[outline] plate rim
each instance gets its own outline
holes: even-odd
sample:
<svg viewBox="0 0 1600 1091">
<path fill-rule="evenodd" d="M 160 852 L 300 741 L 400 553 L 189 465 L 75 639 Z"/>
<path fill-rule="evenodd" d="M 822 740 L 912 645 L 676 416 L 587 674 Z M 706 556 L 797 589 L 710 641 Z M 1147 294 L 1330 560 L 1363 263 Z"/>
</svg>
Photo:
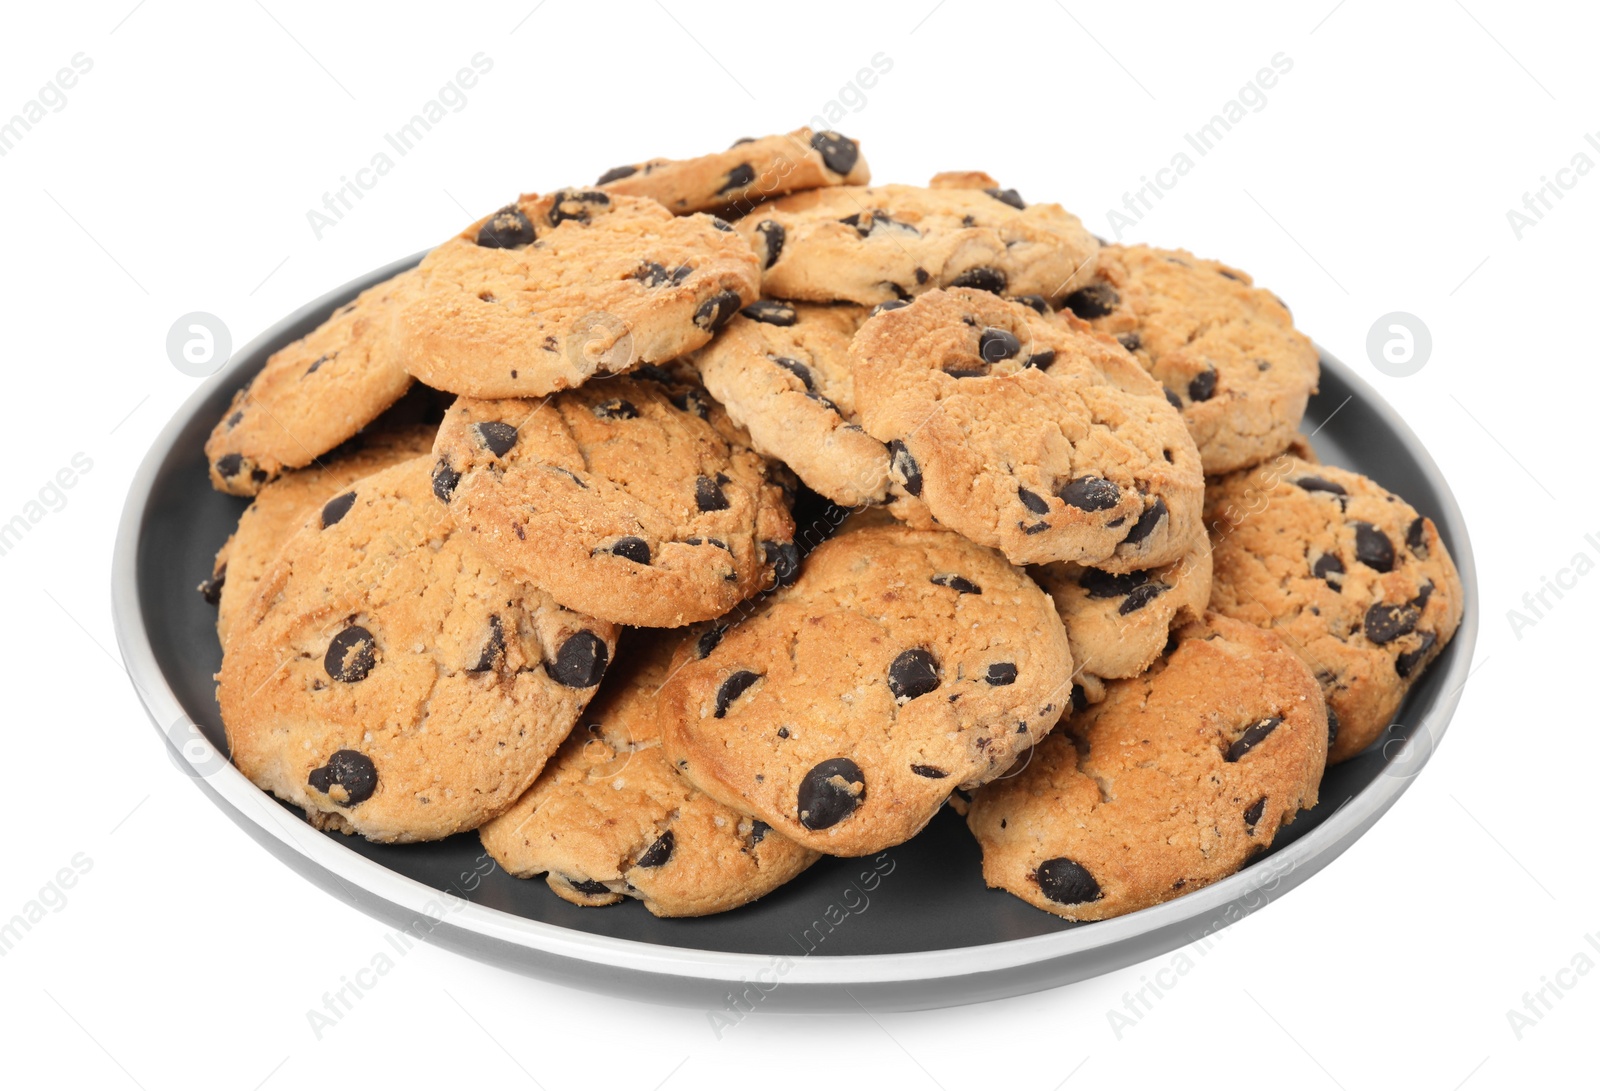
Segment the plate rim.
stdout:
<svg viewBox="0 0 1600 1091">
<path fill-rule="evenodd" d="M 179 746 L 172 730 L 192 723 L 159 668 L 140 605 L 137 578 L 138 544 L 157 477 L 183 429 L 221 385 L 235 384 L 299 324 L 329 312 L 362 289 L 418 263 L 425 251 L 390 263 L 319 296 L 263 330 L 189 396 L 158 433 L 131 479 L 115 537 L 110 590 L 115 634 L 129 680 L 174 760 L 234 821 L 325 872 L 343 887 L 346 879 L 390 908 L 437 922 L 503 946 L 470 954 L 506 966 L 501 954 L 544 955 L 646 975 L 726 985 L 749 983 L 781 959 L 791 962 L 782 983 L 829 987 L 904 985 L 1001 973 L 1105 951 L 1115 952 L 1115 965 L 1126 965 L 1178 949 L 1165 938 L 1200 920 L 1217 925 L 1189 935 L 1191 942 L 1226 926 L 1293 888 L 1339 856 L 1396 802 L 1435 751 L 1456 711 L 1469 676 L 1479 625 L 1476 565 L 1467 526 L 1456 497 L 1433 457 L 1396 410 L 1356 372 L 1318 345 L 1322 368 L 1335 374 L 1396 436 L 1434 486 L 1464 590 L 1465 613 L 1453 641 L 1458 647 L 1436 697 L 1415 730 L 1427 730 L 1428 750 L 1405 776 L 1383 770 L 1316 828 L 1260 862 L 1188 895 L 1123 916 L 1042 935 L 980 945 L 909 952 L 811 957 L 706 950 L 602 935 L 544 922 L 465 900 L 393 871 L 296 819 L 222 757 L 197 732 Z M 1263 901 L 1226 920 L 1226 910 L 1264 892 Z M 355 895 L 352 902 L 370 915 L 394 917 Z M 1137 946 L 1143 937 L 1161 937 L 1159 951 Z M 1072 979 L 1067 976 L 1010 991 L 1029 991 Z M 958 1003 L 983 996 L 956 997 L 933 1003 Z M 1098 975 L 1114 967 L 1103 964 L 1088 972 Z"/>
</svg>

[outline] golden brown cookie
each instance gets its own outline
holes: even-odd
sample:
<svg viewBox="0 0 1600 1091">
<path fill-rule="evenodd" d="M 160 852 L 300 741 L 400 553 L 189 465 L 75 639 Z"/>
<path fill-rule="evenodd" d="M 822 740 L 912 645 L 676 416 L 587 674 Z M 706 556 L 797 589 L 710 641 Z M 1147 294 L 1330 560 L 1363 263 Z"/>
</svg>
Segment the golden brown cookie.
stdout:
<svg viewBox="0 0 1600 1091">
<path fill-rule="evenodd" d="M 1463 589 L 1456 568 L 1432 521 L 1374 482 L 1352 471 L 1305 463 L 1285 455 L 1267 464 L 1223 477 L 1208 485 L 1206 518 L 1215 550 L 1211 609 L 1274 631 L 1306 660 L 1322 684 L 1330 712 L 1330 762 L 1341 762 L 1370 746 L 1393 720 L 1407 691 L 1453 636 L 1463 615 Z"/>
<path fill-rule="evenodd" d="M 583 719 L 532 786 L 512 808 L 479 830 L 484 846 L 506 872 L 522 878 L 546 873 L 550 889 L 569 902 L 589 906 L 614 904 L 626 896 L 641 899 L 649 912 L 662 917 L 696 916 L 730 910 L 763 896 L 805 870 L 818 856 L 774 832 L 765 823 L 724 806 L 695 789 L 663 756 L 656 721 L 657 692 L 668 678 L 673 653 L 684 637 L 680 632 L 631 632 L 623 638 L 617 660 Z"/>
<path fill-rule="evenodd" d="M 676 218 L 656 201 L 594 190 L 563 190 L 546 196 L 526 195 L 444 243 L 424 259 L 397 315 L 396 343 L 403 365 L 413 374 L 439 389 L 482 398 L 536 397 L 645 364 L 666 362 L 698 347 L 758 293 L 760 274 L 754 255 L 724 221 L 700 213 Z"/>
<path fill-rule="evenodd" d="M 503 576 L 457 527 L 432 492 L 430 457 L 407 461 L 356 482 L 350 503 L 318 512 L 287 542 L 233 626 L 219 676 L 218 697 L 233 761 L 252 782 L 305 811 L 313 825 L 383 841 L 433 840 L 475 828 L 516 802 L 570 730 L 599 682 L 615 646 L 615 629 L 604 622 L 563 609 L 544 593 Z"/>
<path fill-rule="evenodd" d="M 1178 630 L 1176 648 L 1143 676 L 1109 683 L 1105 700 L 1072 717 L 1040 744 L 1024 768 L 974 793 L 967 820 L 983 851 L 983 873 L 989 886 L 1006 890 L 1041 909 L 1074 920 L 1102 920 L 1164 902 L 1230 875 L 1271 842 L 1279 828 L 1316 803 L 1326 750 L 1325 710 L 1317 682 L 1296 655 L 1271 633 L 1222 617 L 1209 615 Z"/>
<path fill-rule="evenodd" d="M 808 555 L 798 580 L 717 638 L 717 630 L 682 650 L 657 707 L 665 752 L 683 774 L 709 795 L 760 819 L 801 845 L 835 855 L 862 856 L 905 841 L 928 823 L 954 788 L 980 784 L 1001 773 L 1055 722 L 1070 691 L 1071 660 L 1065 633 L 1048 597 L 999 555 L 946 531 L 869 524 L 843 531 Z"/>
</svg>

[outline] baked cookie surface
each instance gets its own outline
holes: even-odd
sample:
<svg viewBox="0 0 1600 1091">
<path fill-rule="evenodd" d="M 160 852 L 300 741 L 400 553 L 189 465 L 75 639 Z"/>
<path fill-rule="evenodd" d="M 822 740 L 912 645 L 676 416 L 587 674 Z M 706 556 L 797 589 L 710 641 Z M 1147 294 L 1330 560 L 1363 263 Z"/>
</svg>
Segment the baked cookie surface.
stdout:
<svg viewBox="0 0 1600 1091">
<path fill-rule="evenodd" d="M 744 309 L 710 344 L 696 353 L 693 361 L 709 393 L 725 406 L 732 420 L 748 430 L 753 446 L 763 454 L 782 460 L 811 488 L 836 503 L 849 506 L 883 502 L 889 496 L 889 456 L 886 446 L 860 427 L 847 353 L 850 341 L 868 314 L 867 308 L 851 305 L 792 304 L 775 300 L 759 300 Z"/>
<path fill-rule="evenodd" d="M 208 439 L 204 448 L 214 488 L 227 493 L 251 497 L 286 470 L 306 466 L 352 437 L 405 394 L 412 382 L 391 346 L 391 324 L 396 301 L 417 276 L 412 269 L 362 292 L 355 300 L 339 308 L 315 331 L 271 355 L 262 369 L 235 396 Z"/>
<path fill-rule="evenodd" d="M 447 414 L 435 445 L 434 487 L 466 534 L 503 569 L 542 588 L 565 606 L 624 624 L 672 627 L 719 616 L 744 599 L 791 575 L 796 559 L 792 523 L 781 487 L 766 460 L 738 442 L 738 433 L 699 387 L 652 379 L 626 377 L 593 382 L 542 401 L 460 399 Z"/>
<path fill-rule="evenodd" d="M 1370 746 L 1392 721 L 1407 691 L 1453 636 L 1463 615 L 1463 588 L 1453 562 L 1432 521 L 1368 478 L 1333 466 L 1309 464 L 1285 455 L 1271 463 L 1216 479 L 1208 486 L 1206 516 L 1213 543 L 1212 610 L 1275 631 L 1309 664 L 1323 686 L 1334 734 L 1329 761 L 1341 762 Z"/>
<path fill-rule="evenodd" d="M 1069 315 L 1042 315 L 1029 306 L 973 289 L 937 290 L 868 319 L 851 343 L 850 358 L 860 419 L 868 433 L 888 445 L 894 482 L 923 503 L 936 521 L 981 544 L 1000 549 L 1014 564 L 1068 561 L 1123 572 L 1178 562 L 1198 533 L 1204 489 L 1199 457 L 1182 421 L 1155 383 L 1121 347 Z"/>
<path fill-rule="evenodd" d="M 804 127 L 789 133 L 738 141 L 727 150 L 684 160 L 656 159 L 609 169 L 599 179 L 596 187 L 608 192 L 655 199 L 674 213 L 732 210 L 741 214 L 764 200 L 800 191 L 840 185 L 866 185 L 871 173 L 857 142 L 832 131 L 817 131 Z"/>
<path fill-rule="evenodd" d="M 1270 292 L 1254 287 L 1249 275 L 1217 262 L 1202 260 L 1185 251 L 1110 244 L 1101 250 L 1095 281 L 1065 298 L 1064 305 L 1099 330 L 1115 334 L 1179 405 L 1209 475 L 1223 473 L 1260 463 L 1289 446 L 1320 376 L 1319 356 L 1310 339 L 1295 329 L 1287 308 Z"/>
<path fill-rule="evenodd" d="M 526 195 L 442 244 L 423 260 L 396 316 L 396 346 L 404 368 L 434 387 L 459 394 L 487 398 L 534 397 L 579 385 L 589 378 L 671 360 L 698 347 L 758 293 L 760 270 L 748 246 L 722 220 L 702 214 L 675 217 L 656 201 L 596 190 L 563 190 L 544 196 Z"/>
<path fill-rule="evenodd" d="M 847 527 L 808 556 L 797 581 L 726 631 L 714 629 L 682 650 L 657 708 L 665 753 L 704 792 L 756 817 L 803 846 L 836 855 L 865 855 L 907 840 L 927 823 L 954 789 L 997 777 L 1053 725 L 1069 695 L 1071 664 L 1065 633 L 1048 597 L 999 555 L 946 531 L 918 531 L 893 524 Z"/>
<path fill-rule="evenodd" d="M 324 510 L 287 541 L 233 627 L 218 678 L 218 696 L 233 761 L 254 783 L 304 810 L 313 825 L 385 841 L 433 840 L 477 827 L 515 802 L 570 730 L 598 684 L 614 649 L 615 629 L 604 622 L 563 609 L 541 591 L 505 578 L 459 531 L 432 491 L 430 456 L 406 461 L 355 483 L 351 502 Z"/>
<path fill-rule="evenodd" d="M 973 287 L 1007 295 L 1037 294 L 1054 300 L 1092 281 L 1098 244 L 1077 218 L 1054 204 L 1024 205 L 1013 191 L 885 185 L 873 187 L 843 186 L 795 194 L 755 208 L 735 225 L 762 261 L 764 293 L 778 298 L 824 302 L 840 300 L 870 305 L 910 297 L 941 287 Z"/>
<path fill-rule="evenodd" d="M 1070 718 L 1039 745 L 1024 768 L 975 792 L 967 822 L 982 847 L 984 879 L 1043 910 L 1074 920 L 1100 920 L 1154 905 L 1216 881 L 1236 871 L 1302 809 L 1315 805 L 1326 752 L 1325 710 L 1316 680 L 1296 655 L 1271 633 L 1230 619 L 1209 615 L 1178 630 L 1176 647 L 1145 675 L 1108 684 L 1105 700 Z"/>
<path fill-rule="evenodd" d="M 545 873 L 552 892 L 578 905 L 611 905 L 626 896 L 638 898 L 656 916 L 694 916 L 725 911 L 753 901 L 793 878 L 816 860 L 817 854 L 789 841 L 758 820 L 724 806 L 695 789 L 662 755 L 656 720 L 657 692 L 668 678 L 673 654 L 684 635 L 666 631 L 626 633 L 605 683 L 580 722 L 531 788 L 508 810 L 478 831 L 485 847 L 506 872 L 523 878 Z"/>
</svg>

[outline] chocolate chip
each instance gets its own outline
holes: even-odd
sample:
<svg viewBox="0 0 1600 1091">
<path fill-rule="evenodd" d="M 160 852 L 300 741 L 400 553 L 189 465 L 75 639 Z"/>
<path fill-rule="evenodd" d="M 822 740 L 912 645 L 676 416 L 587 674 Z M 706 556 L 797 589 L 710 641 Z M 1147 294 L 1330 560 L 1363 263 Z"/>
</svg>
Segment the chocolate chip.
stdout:
<svg viewBox="0 0 1600 1091">
<path fill-rule="evenodd" d="M 641 868 L 655 868 L 666 864 L 672 856 L 675 846 L 675 836 L 673 831 L 669 829 L 660 835 L 637 859 L 634 866 Z"/>
<path fill-rule="evenodd" d="M 442 458 L 437 462 L 432 474 L 432 487 L 435 495 L 441 502 L 448 502 L 459 483 L 462 475 L 452 468 L 446 460 Z"/>
<path fill-rule="evenodd" d="M 956 574 L 938 574 L 930 577 L 930 582 L 953 590 L 960 594 L 968 594 L 981 595 L 981 588 L 970 580 Z"/>
<path fill-rule="evenodd" d="M 715 332 L 728 322 L 740 309 L 742 302 L 737 292 L 730 290 L 725 290 L 715 294 L 700 305 L 693 316 L 694 325 L 703 331 Z"/>
<path fill-rule="evenodd" d="M 338 495 L 332 498 L 325 503 L 321 511 L 321 527 L 325 529 L 339 522 L 351 509 L 356 498 L 356 493 L 352 491 Z"/>
<path fill-rule="evenodd" d="M 1415 597 L 1409 601 L 1420 610 L 1424 610 L 1435 588 L 1435 586 L 1430 579 L 1423 586 Z"/>
<path fill-rule="evenodd" d="M 870 310 L 869 317 L 874 317 L 885 312 L 901 309 L 909 305 L 909 301 L 901 299 L 893 299 L 877 304 Z"/>
<path fill-rule="evenodd" d="M 669 402 L 681 411 L 694 414 L 703 420 L 708 419 L 709 411 L 708 405 L 699 389 L 690 387 L 669 395 Z"/>
<path fill-rule="evenodd" d="M 333 680 L 346 683 L 357 683 L 366 678 L 375 665 L 375 641 L 370 631 L 360 625 L 349 625 L 334 637 L 325 652 L 324 661 L 325 671 Z"/>
<path fill-rule="evenodd" d="M 724 232 L 731 232 L 734 230 L 732 224 L 718 216 L 710 215 L 709 218 L 714 229 Z"/>
<path fill-rule="evenodd" d="M 625 399 L 619 398 L 613 398 L 597 404 L 592 407 L 592 411 L 595 417 L 602 420 L 619 420 L 634 419 L 639 416 L 639 411 L 633 403 Z"/>
<path fill-rule="evenodd" d="M 1041 521 L 1030 524 L 1024 523 L 1019 521 L 1017 525 L 1022 530 L 1025 535 L 1034 535 L 1048 531 L 1050 529 L 1050 525 L 1048 521 Z"/>
<path fill-rule="evenodd" d="M 1082 476 L 1069 482 L 1058 491 L 1059 498 L 1068 505 L 1084 511 L 1099 511 L 1114 507 L 1120 502 L 1121 490 L 1112 482 L 1096 476 Z"/>
<path fill-rule="evenodd" d="M 1035 877 L 1044 896 L 1055 903 L 1066 905 L 1084 904 L 1100 900 L 1102 893 L 1100 886 L 1089 871 L 1082 865 L 1068 858 L 1058 857 L 1042 862 L 1036 870 Z"/>
<path fill-rule="evenodd" d="M 887 444 L 891 459 L 891 470 L 902 480 L 906 492 L 912 496 L 921 496 L 923 481 L 919 466 L 902 440 L 892 440 Z"/>
<path fill-rule="evenodd" d="M 336 357 L 339 353 L 335 352 L 334 353 L 321 355 L 309 366 L 304 374 L 308 376 L 314 373 L 326 362 Z M 237 423 L 237 419 L 231 419 L 234 421 L 228 426 L 231 428 Z M 242 417 L 242 413 L 235 413 L 235 418 Z"/>
<path fill-rule="evenodd" d="M 1339 496 L 1347 496 L 1347 491 L 1342 485 L 1319 476 L 1313 475 L 1307 475 L 1296 480 L 1295 484 L 1309 492 L 1323 492 Z"/>
<path fill-rule="evenodd" d="M 502 457 L 515 445 L 518 435 L 517 427 L 498 421 L 484 421 L 474 426 L 474 431 L 479 443 L 497 457 Z"/>
<path fill-rule="evenodd" d="M 833 131 L 813 132 L 810 142 L 812 147 L 819 152 L 826 167 L 835 174 L 848 175 L 856 164 L 859 157 L 859 146 L 856 142 Z"/>
<path fill-rule="evenodd" d="M 942 370 L 948 375 L 956 379 L 987 376 L 990 372 L 987 364 L 977 364 L 970 366 L 961 366 L 957 364 L 945 364 Z"/>
<path fill-rule="evenodd" d="M 1041 315 L 1047 315 L 1051 312 L 1048 301 L 1043 295 L 1035 294 L 1024 294 L 1016 296 L 1008 297 L 1012 302 L 1019 303 L 1032 309 Z"/>
<path fill-rule="evenodd" d="M 1328 747 L 1331 752 L 1337 738 L 1340 728 L 1340 723 L 1337 715 L 1333 707 L 1329 705 L 1327 710 L 1328 730 Z"/>
<path fill-rule="evenodd" d="M 1426 522 L 1423 516 L 1417 516 L 1408 526 L 1405 538 L 1405 543 L 1412 553 L 1419 558 L 1427 558 L 1428 550 L 1426 535 Z"/>
<path fill-rule="evenodd" d="M 961 274 L 949 282 L 949 287 L 978 289 L 997 294 L 1004 292 L 1008 282 L 1007 276 L 1003 271 L 989 267 L 976 267 Z"/>
<path fill-rule="evenodd" d="M 780 542 L 764 539 L 761 543 L 764 561 L 773 567 L 776 586 L 782 587 L 793 583 L 799 576 L 799 549 L 793 541 Z"/>
<path fill-rule="evenodd" d="M 1110 314 L 1120 302 L 1120 297 L 1116 290 L 1106 283 L 1096 282 L 1074 291 L 1065 297 L 1063 304 L 1081 319 L 1094 319 Z"/>
<path fill-rule="evenodd" d="M 602 185 L 632 176 L 637 173 L 638 167 L 631 165 L 625 165 L 616 167 L 606 171 L 598 179 L 595 185 Z"/>
<path fill-rule="evenodd" d="M 1173 391 L 1169 388 L 1163 386 L 1163 393 L 1166 399 L 1173 408 L 1180 411 L 1184 408 L 1181 398 Z"/>
<path fill-rule="evenodd" d="M 978 349 L 981 359 L 991 364 L 1013 357 L 1021 351 L 1021 344 L 1018 338 L 1009 331 L 993 327 L 987 327 L 980 333 Z"/>
<path fill-rule="evenodd" d="M 1346 571 L 1344 563 L 1338 555 L 1328 554 L 1323 554 L 1316 559 L 1311 570 L 1313 575 L 1324 580 L 1331 589 L 1342 590 L 1342 578 Z"/>
<path fill-rule="evenodd" d="M 731 674 L 719 685 L 715 698 L 714 718 L 724 718 L 732 702 L 764 676 L 747 670 L 740 670 Z"/>
<path fill-rule="evenodd" d="M 909 766 L 914 775 L 930 779 L 944 779 L 949 775 L 946 771 L 934 766 L 914 763 Z"/>
<path fill-rule="evenodd" d="M 563 875 L 562 879 L 574 890 L 586 896 L 597 897 L 610 895 L 612 892 L 604 882 L 593 880 L 576 879 Z"/>
<path fill-rule="evenodd" d="M 553 195 L 553 202 L 547 218 L 552 227 L 558 226 L 563 222 L 570 220 L 588 224 L 590 216 L 590 206 L 610 205 L 609 195 L 596 190 L 561 190 Z"/>
<path fill-rule="evenodd" d="M 651 558 L 651 552 L 647 543 L 641 538 L 634 536 L 625 536 L 597 551 L 610 553 L 641 565 L 649 565 Z"/>
<path fill-rule="evenodd" d="M 1355 536 L 1355 555 L 1357 560 L 1378 572 L 1388 572 L 1392 570 L 1395 560 L 1395 554 L 1392 542 L 1384 532 L 1369 523 L 1359 522 L 1354 524 Z"/>
<path fill-rule="evenodd" d="M 308 778 L 308 785 L 318 792 L 329 794 L 333 786 L 338 785 L 344 789 L 345 800 L 337 805 L 352 807 L 364 802 L 372 796 L 377 786 L 377 772 L 370 758 L 356 750 L 342 749 L 331 754 L 326 765 L 312 770 Z"/>
<path fill-rule="evenodd" d="M 1248 830 L 1252 832 L 1261 819 L 1264 812 L 1267 797 L 1263 796 L 1244 811 L 1244 820 Z"/>
<path fill-rule="evenodd" d="M 242 471 L 243 459 L 240 454 L 230 453 L 219 457 L 214 464 L 215 472 L 223 479 L 230 479 L 238 475 Z"/>
<path fill-rule="evenodd" d="M 1203 402 L 1212 398 L 1216 390 L 1217 374 L 1215 368 L 1208 365 L 1206 369 L 1191 379 L 1188 388 L 1189 399 L 1194 402 Z"/>
<path fill-rule="evenodd" d="M 645 284 L 648 288 L 657 288 L 668 284 L 675 285 L 681 284 L 693 271 L 693 266 L 689 264 L 682 264 L 670 270 L 658 262 L 644 261 L 633 271 L 632 276 Z"/>
<path fill-rule="evenodd" d="M 701 474 L 696 480 L 695 497 L 698 509 L 703 512 L 728 510 L 730 505 L 718 481 Z"/>
<path fill-rule="evenodd" d="M 723 184 L 718 191 L 719 194 L 727 193 L 731 190 L 745 187 L 756 179 L 756 172 L 750 163 L 740 163 L 730 170 Z"/>
<path fill-rule="evenodd" d="M 1421 616 L 1421 610 L 1410 604 L 1391 605 L 1380 603 L 1372 606 L 1367 610 L 1363 622 L 1363 629 L 1368 639 L 1377 644 L 1385 644 L 1413 631 Z"/>
<path fill-rule="evenodd" d="M 1142 585 L 1127 596 L 1118 608 L 1119 615 L 1125 616 L 1142 608 L 1164 592 L 1171 589 L 1169 585 L 1157 582 L 1153 582 Z"/>
<path fill-rule="evenodd" d="M 800 379 L 806 391 L 815 392 L 814 378 L 809 368 L 804 364 L 790 357 L 775 356 L 769 358 L 774 364 L 788 371 Z"/>
<path fill-rule="evenodd" d="M 893 660 L 888 671 L 888 683 L 890 691 L 897 700 L 908 701 L 931 692 L 938 688 L 940 681 L 937 661 L 929 651 L 921 648 L 913 648 L 902 652 Z"/>
<path fill-rule="evenodd" d="M 1049 508 L 1048 502 L 1038 495 L 1025 487 L 1019 486 L 1018 491 L 1019 500 L 1029 512 L 1036 514 L 1044 514 L 1048 512 Z"/>
<path fill-rule="evenodd" d="M 702 660 L 708 657 L 711 653 L 720 643 L 727 631 L 727 626 L 717 626 L 708 629 L 697 638 L 695 644 L 695 652 L 696 658 Z"/>
<path fill-rule="evenodd" d="M 1419 644 L 1413 649 L 1402 653 L 1396 658 L 1395 667 L 1397 675 L 1402 678 L 1408 678 L 1424 660 L 1437 641 L 1436 633 L 1422 631 L 1419 635 Z"/>
<path fill-rule="evenodd" d="M 226 577 L 227 564 L 224 563 L 197 587 L 205 602 L 210 605 L 215 606 L 219 604 Z"/>
<path fill-rule="evenodd" d="M 1026 204 L 1014 188 L 1003 189 L 993 188 L 986 188 L 984 192 L 995 199 L 1016 209 L 1021 210 L 1026 209 Z"/>
<path fill-rule="evenodd" d="M 503 660 L 505 649 L 505 642 L 502 624 L 499 616 L 491 615 L 489 619 L 490 635 L 476 664 L 467 670 L 472 673 L 484 672 L 497 669 Z"/>
<path fill-rule="evenodd" d="M 1123 544 L 1135 544 L 1143 542 L 1156 528 L 1168 511 L 1164 499 L 1158 499 L 1138 517 L 1123 540 Z"/>
<path fill-rule="evenodd" d="M 781 300 L 756 300 L 742 309 L 741 314 L 753 320 L 782 327 L 794 326 L 799 317 L 794 306 Z"/>
<path fill-rule="evenodd" d="M 1128 595 L 1148 583 L 1150 577 L 1148 571 L 1137 571 L 1121 574 L 1114 574 L 1095 568 L 1085 568 L 1080 573 L 1077 582 L 1088 594 L 1091 599 L 1101 599 L 1118 598 Z"/>
<path fill-rule="evenodd" d="M 1005 686 L 1014 684 L 1018 676 L 1018 669 L 1015 663 L 1008 662 L 998 662 L 988 666 L 984 680 L 991 686 Z"/>
<path fill-rule="evenodd" d="M 523 212 L 514 205 L 508 205 L 493 214 L 480 229 L 476 239 L 477 246 L 488 248 L 510 249 L 525 246 L 533 242 L 536 234 L 533 224 Z"/>
<path fill-rule="evenodd" d="M 1071 688 L 1069 698 L 1070 705 L 1073 712 L 1080 712 L 1087 708 L 1089 704 L 1084 686 L 1075 683 Z"/>
<path fill-rule="evenodd" d="M 1247 727 L 1235 741 L 1225 751 L 1224 757 L 1227 762 L 1236 762 L 1257 746 L 1283 722 L 1281 717 L 1271 716 Z"/>
<path fill-rule="evenodd" d="M 606 644 L 595 634 L 586 630 L 581 630 L 564 642 L 557 651 L 554 663 L 546 663 L 546 671 L 558 683 L 570 688 L 583 689 L 598 685 L 608 664 L 609 651 Z"/>
<path fill-rule="evenodd" d="M 764 838 L 771 828 L 768 824 L 760 820 L 752 820 L 752 826 L 750 835 L 751 843 L 756 844 L 760 843 Z"/>
<path fill-rule="evenodd" d="M 1138 332 L 1128 332 L 1117 335 L 1118 342 L 1130 353 L 1138 351 L 1142 346 L 1142 338 Z M 1169 400 L 1176 395 L 1171 395 L 1169 390 Z"/>
<path fill-rule="evenodd" d="M 777 733 L 778 737 L 782 739 L 786 739 L 790 737 L 790 732 L 786 726 L 779 726 Z"/>
<path fill-rule="evenodd" d="M 763 269 L 770 269 L 781 255 L 786 239 L 786 231 L 782 224 L 772 220 L 766 220 L 756 224 L 755 231 L 764 243 L 764 254 Z"/>
<path fill-rule="evenodd" d="M 1023 367 L 1042 369 L 1048 368 L 1055 362 L 1057 355 L 1056 351 L 1052 349 L 1046 349 L 1037 353 L 1031 354 L 1024 363 Z"/>
<path fill-rule="evenodd" d="M 798 790 L 797 806 L 799 822 L 808 829 L 819 830 L 834 826 L 855 811 L 866 797 L 865 778 L 859 766 L 849 758 L 834 758 L 822 762 L 809 771 L 802 780 Z"/>
</svg>

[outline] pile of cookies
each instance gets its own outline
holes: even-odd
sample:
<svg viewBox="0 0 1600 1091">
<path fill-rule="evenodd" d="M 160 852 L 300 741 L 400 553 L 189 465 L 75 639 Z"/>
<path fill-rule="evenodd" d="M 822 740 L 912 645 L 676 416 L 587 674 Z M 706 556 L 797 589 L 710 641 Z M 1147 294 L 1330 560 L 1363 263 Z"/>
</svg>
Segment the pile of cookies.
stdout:
<svg viewBox="0 0 1600 1091">
<path fill-rule="evenodd" d="M 979 171 L 938 174 L 928 186 L 874 185 L 856 142 L 804 128 L 689 160 L 654 160 L 608 170 L 594 186 L 519 197 L 332 314 L 316 331 L 277 352 L 234 400 L 205 447 L 214 487 L 252 500 L 201 590 L 220 607 L 218 695 L 234 763 L 321 828 L 397 843 L 476 831 L 498 864 L 584 906 L 637 898 L 661 917 L 722 912 L 773 891 L 823 855 L 871 855 L 913 837 L 947 804 L 966 814 L 989 883 L 1069 920 L 1103 919 L 1170 899 L 1234 872 L 1316 799 L 1324 768 L 1370 746 L 1461 621 L 1462 585 L 1433 523 L 1372 480 L 1318 463 L 1296 428 L 1318 380 L 1318 354 L 1278 299 L 1237 270 L 1178 251 L 1103 243 L 1057 204 L 1032 204 Z"/>
</svg>

